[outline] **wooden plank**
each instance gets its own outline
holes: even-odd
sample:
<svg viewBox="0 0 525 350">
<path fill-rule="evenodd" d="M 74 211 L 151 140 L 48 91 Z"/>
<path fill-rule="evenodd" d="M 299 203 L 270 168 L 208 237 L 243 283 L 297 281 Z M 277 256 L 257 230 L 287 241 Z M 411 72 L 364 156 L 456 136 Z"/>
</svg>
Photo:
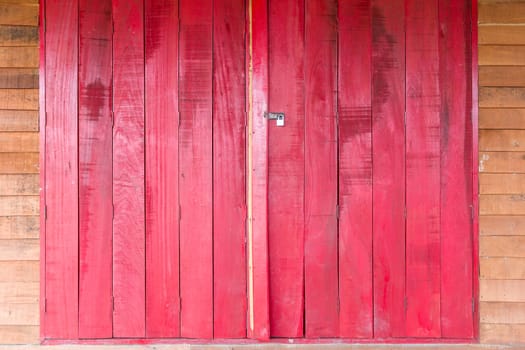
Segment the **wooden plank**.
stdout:
<svg viewBox="0 0 525 350">
<path fill-rule="evenodd" d="M 4 216 L 16 216 L 35 215 L 39 214 L 39 196 L 2 196 L 0 199 L 0 212 Z"/>
<path fill-rule="evenodd" d="M 480 260 L 480 279 L 503 280 L 508 279 L 525 280 L 525 258 L 489 257 L 482 257 Z"/>
<path fill-rule="evenodd" d="M 179 181 L 181 213 L 180 230 L 180 251 L 181 315 L 181 337 L 205 339 L 213 337 L 213 299 L 213 224 L 212 131 L 212 88 L 213 4 L 211 0 L 181 0 L 179 7 L 180 28 L 179 69 L 179 99 L 180 117 L 179 138 L 180 172 Z"/>
<path fill-rule="evenodd" d="M 39 298 L 39 282 L 18 282 L 11 281 L 7 282 L 0 282 L 0 304 L 30 304 L 38 302 Z"/>
<path fill-rule="evenodd" d="M 525 109 L 492 109 L 484 108 L 480 109 L 479 120 L 479 129 L 525 129 Z"/>
<path fill-rule="evenodd" d="M 340 321 L 339 336 L 347 338 L 371 338 L 373 334 L 373 284 L 372 261 L 372 115 L 371 107 L 372 101 L 372 54 L 371 1 L 354 1 L 339 1 L 338 16 L 338 64 L 339 70 L 338 74 L 339 160 L 339 287 L 340 310 L 339 315 Z"/>
<path fill-rule="evenodd" d="M 521 194 L 515 195 L 480 195 L 480 215 L 525 215 L 525 195 Z"/>
<path fill-rule="evenodd" d="M 273 121 L 269 125 L 269 146 L 268 150 L 269 184 L 268 196 L 270 292 L 270 321 L 272 337 L 302 337 L 304 333 L 304 187 L 304 164 L 305 101 L 304 80 L 305 75 L 304 56 L 305 2 L 301 0 L 271 0 L 269 6 L 269 111 L 286 112 L 285 127 L 277 127 Z"/>
<path fill-rule="evenodd" d="M 525 193 L 525 174 L 480 174 L 480 194 L 518 194 Z"/>
<path fill-rule="evenodd" d="M 515 66 L 481 66 L 479 72 L 480 86 L 491 87 L 521 87 L 525 86 L 525 67 Z"/>
<path fill-rule="evenodd" d="M 145 337 L 145 238 L 144 165 L 144 50 L 143 1 L 135 0 L 114 2 L 112 11 L 114 24 L 113 44 L 113 98 L 114 118 L 113 141 L 113 198 L 114 208 L 113 231 L 113 294 L 114 298 L 113 337 Z"/>
<path fill-rule="evenodd" d="M 39 175 L 35 174 L 27 175 L 8 175 L 0 174 L 0 196 L 33 195 L 39 195 Z"/>
<path fill-rule="evenodd" d="M 46 1 L 46 74 L 54 79 L 46 79 L 46 139 L 45 160 L 46 194 L 47 215 L 45 245 L 46 266 L 54 266 L 45 272 L 45 292 L 47 303 L 47 311 L 44 315 L 44 326 L 42 334 L 49 338 L 61 338 L 74 339 L 78 337 L 78 150 L 77 146 L 78 124 L 76 116 L 78 111 L 78 1 L 55 1 Z M 35 110 L 38 106 L 38 95 L 35 89 L 32 100 Z M 9 107 L 15 109 L 22 108 L 17 105 Z M 35 68 L 38 59 L 35 54 Z M 19 48 L 7 48 L 13 50 Z M 36 53 L 35 49 L 30 50 Z"/>
<path fill-rule="evenodd" d="M 79 338 L 112 338 L 112 226 L 113 204 L 110 194 L 112 190 L 112 35 L 111 1 L 79 0 L 79 98 L 78 104 L 79 132 L 78 139 L 79 147 L 79 295 Z M 92 307 L 95 300 L 98 307 Z"/>
<path fill-rule="evenodd" d="M 479 143 L 480 151 L 525 151 L 525 130 L 479 130 Z"/>
<path fill-rule="evenodd" d="M 525 216 L 480 216 L 480 236 L 490 236 L 509 235 L 507 236 L 525 235 Z"/>
<path fill-rule="evenodd" d="M 0 240 L 0 261 L 34 260 L 39 261 L 39 251 L 40 253 L 39 241 L 34 239 L 28 239 L 24 240 Z"/>
<path fill-rule="evenodd" d="M 525 244 L 525 236 L 485 236 L 480 238 L 480 257 L 505 257 L 509 258 L 514 257 L 525 257 L 525 251 L 522 249 Z"/>
<path fill-rule="evenodd" d="M 496 45 L 525 45 L 525 28 L 521 25 L 480 25 L 478 28 L 479 34 L 478 39 L 478 43 L 481 45 L 493 44 Z"/>
<path fill-rule="evenodd" d="M 6 110 L 0 110 L 0 130 L 8 132 L 24 132 L 37 131 L 39 130 L 38 121 L 38 111 L 28 111 Z"/>
<path fill-rule="evenodd" d="M 496 302 L 485 302 L 481 301 L 480 304 L 480 316 L 481 314 L 480 322 L 484 324 L 521 324 L 525 323 L 525 303 L 518 303 L 514 302 L 510 303 Z"/>
<path fill-rule="evenodd" d="M 247 65 L 248 69 L 247 128 L 247 218 L 248 272 L 248 322 L 247 337 L 261 340 L 268 340 L 270 336 L 269 311 L 269 265 L 268 232 L 268 121 L 259 117 L 268 111 L 268 64 L 269 48 L 268 31 L 268 0 L 253 0 L 248 3 L 247 15 L 248 19 L 248 46 Z"/>
<path fill-rule="evenodd" d="M 39 152 L 39 137 L 38 133 L 28 132 L 0 132 L 0 152 L 15 153 L 19 153 Z"/>
<path fill-rule="evenodd" d="M 508 304 L 501 308 L 508 310 L 504 313 L 515 314 L 520 314 L 518 303 L 525 303 L 525 296 L 523 292 L 525 285 L 525 280 L 480 280 L 480 302 L 505 302 L 516 305 L 516 309 L 512 309 Z M 501 323 L 514 323 L 512 322 L 506 322 L 502 320 Z M 523 304 L 523 311 L 525 311 L 525 304 Z M 525 317 L 525 312 L 523 312 L 523 317 Z"/>
<path fill-rule="evenodd" d="M 23 89 L 37 89 L 39 82 L 38 74 L 38 70 L 34 68 L 0 68 L 0 88 L 5 89 L 3 88 L 12 89 L 16 88 Z"/>
<path fill-rule="evenodd" d="M 506 108 L 520 108 L 525 107 L 525 88 L 503 87 L 483 87 L 479 89 L 480 107 L 497 108 L 505 107 Z"/>
<path fill-rule="evenodd" d="M 34 326 L 18 325 L 14 326 L 10 325 L 0 325 L 0 343 L 5 344 L 35 344 L 39 343 L 39 326 Z"/>
<path fill-rule="evenodd" d="M 441 337 L 440 307 L 441 299 L 440 212 L 441 206 L 440 191 L 440 152 L 441 126 L 439 106 L 441 102 L 440 69 L 440 43 L 438 33 L 439 24 L 438 9 L 438 1 L 432 0 L 423 2 L 416 0 L 407 0 L 406 5 L 406 110 L 406 226 L 406 335 L 410 337 Z M 450 102 L 449 96 L 442 96 L 446 102 Z M 443 169 L 444 173 L 449 176 L 447 169 Z M 443 129 L 448 126 L 445 119 Z M 454 255 L 443 252 L 448 257 Z M 447 192 L 453 189 L 444 187 Z M 452 62 L 456 57 L 450 57 Z"/>
<path fill-rule="evenodd" d="M 37 5 L 39 4 L 39 0 L 0 0 L 0 3 L 7 4 L 16 4 L 33 5 Z"/>
<path fill-rule="evenodd" d="M 39 325 L 39 309 L 37 301 L 36 303 L 26 304 L 0 304 L 0 325 Z"/>
<path fill-rule="evenodd" d="M 245 0 L 214 2 L 213 27 L 213 160 L 213 232 L 214 320 L 214 338 L 246 338 L 247 306 L 245 236 L 246 219 L 245 166 L 245 95 L 246 91 L 245 80 Z"/>
<path fill-rule="evenodd" d="M 38 89 L 0 89 L 0 109 L 9 110 L 38 110 Z"/>
<path fill-rule="evenodd" d="M 38 6 L 27 6 L 23 4 L 0 3 L 0 25 L 15 25 L 38 26 L 38 18 L 39 10 Z"/>
<path fill-rule="evenodd" d="M 0 217 L 0 239 L 39 239 L 39 216 L 34 216 L 22 216 Z"/>
<path fill-rule="evenodd" d="M 180 336 L 179 255 L 179 245 L 178 138 L 179 112 L 178 107 L 178 0 L 147 0 L 145 6 L 146 90 L 146 172 L 146 336 L 155 338 L 168 337 L 176 337 Z"/>
<path fill-rule="evenodd" d="M 490 23 L 494 24 L 510 24 L 514 23 L 519 24 L 525 22 L 525 7 L 520 0 L 513 0 L 511 1 L 480 1 L 479 8 L 479 24 L 486 24 Z"/>
<path fill-rule="evenodd" d="M 39 172 L 39 153 L 0 153 L 0 173 L 7 174 L 31 174 Z"/>
<path fill-rule="evenodd" d="M 480 324 L 480 341 L 485 344 L 491 343 L 508 344 L 512 344 L 521 343 L 525 342 L 525 324 Z"/>
<path fill-rule="evenodd" d="M 525 65 L 525 46 L 515 46 L 493 45 L 483 45 L 479 47 L 479 66 L 516 66 Z"/>
<path fill-rule="evenodd" d="M 525 152 L 487 152 L 485 151 L 480 153 L 479 168 L 479 172 L 494 173 L 525 173 Z"/>
<path fill-rule="evenodd" d="M 0 47 L 0 67 L 5 68 L 34 68 L 38 67 L 39 63 L 39 56 L 37 47 Z M 0 9 L 0 17 L 1 15 L 1 7 Z"/>
<path fill-rule="evenodd" d="M 337 151 L 337 126 L 336 122 L 337 110 L 337 0 L 315 0 L 305 2 L 305 95 L 310 97 L 305 100 L 305 122 L 304 149 L 305 155 L 304 222 L 304 299 L 305 336 L 309 338 L 335 337 L 339 334 L 338 291 L 338 235 L 337 214 L 338 192 Z"/>
<path fill-rule="evenodd" d="M 378 338 L 400 337 L 405 335 L 406 325 L 404 302 L 405 298 L 405 166 L 404 123 L 405 101 L 405 23 L 404 0 L 373 0 L 372 31 L 372 66 L 374 67 L 372 79 L 372 105 L 373 127 L 372 133 L 373 165 L 373 217 L 374 325 L 374 336 Z"/>
<path fill-rule="evenodd" d="M 0 26 L 0 41 L 3 47 L 10 46 L 37 46 L 39 38 L 38 37 L 38 32 L 39 28 L 37 26 L 33 27 L 25 26 Z"/>
<path fill-rule="evenodd" d="M 0 261 L 0 282 L 39 282 L 39 261 L 29 261 L 21 260 L 19 261 Z"/>
</svg>

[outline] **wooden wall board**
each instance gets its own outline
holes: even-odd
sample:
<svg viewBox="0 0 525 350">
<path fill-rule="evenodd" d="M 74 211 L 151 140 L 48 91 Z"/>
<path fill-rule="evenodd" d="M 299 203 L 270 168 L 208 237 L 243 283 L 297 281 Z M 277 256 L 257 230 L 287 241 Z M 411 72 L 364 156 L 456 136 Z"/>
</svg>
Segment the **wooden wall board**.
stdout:
<svg viewBox="0 0 525 350">
<path fill-rule="evenodd" d="M 522 343 L 525 338 L 525 324 L 480 324 L 480 342 L 483 344 L 518 344 Z"/>
<path fill-rule="evenodd" d="M 492 44 L 499 45 L 525 45 L 525 28 L 521 25 L 479 25 L 479 45 L 488 45 Z"/>
<path fill-rule="evenodd" d="M 481 299 L 480 306 L 481 315 L 480 322 L 483 324 L 525 324 L 525 303 L 513 302 L 486 302 Z"/>
<path fill-rule="evenodd" d="M 35 152 L 35 153 L 39 151 L 39 137 L 38 133 L 28 132 L 0 132 L 0 152 L 15 153 L 28 153 Z"/>
<path fill-rule="evenodd" d="M 0 67 L 5 68 L 37 68 L 39 63 L 39 59 L 38 52 L 34 47 L 0 47 Z M 0 14 L 1 16 L 1 9 Z"/>
<path fill-rule="evenodd" d="M 480 45 L 479 48 L 479 65 L 482 66 L 492 65 L 505 66 L 517 66 L 525 64 L 525 46 L 517 46 L 495 45 Z"/>
<path fill-rule="evenodd" d="M 39 325 L 39 313 L 38 302 L 27 304 L 0 304 L 0 324 L 3 325 L 33 325 L 31 326 Z"/>
<path fill-rule="evenodd" d="M 483 216 L 480 216 L 480 236 L 497 236 L 501 235 L 514 236 L 525 235 L 525 217 L 521 216 L 504 216 L 487 215 Z"/>
<path fill-rule="evenodd" d="M 479 169 L 480 173 L 525 173 L 525 152 L 492 152 L 484 151 L 480 152 L 479 159 Z"/>
<path fill-rule="evenodd" d="M 39 120 L 38 115 L 38 111 L 0 110 L 0 129 L 5 132 L 24 132 L 39 131 L 39 126 L 38 124 Z M 0 72 L 0 78 L 2 75 Z M 1 81 L 0 84 L 1 87 Z"/>
<path fill-rule="evenodd" d="M 525 258 L 494 257 L 480 257 L 480 280 L 521 280 L 525 280 Z"/>
<path fill-rule="evenodd" d="M 525 297 L 523 294 L 523 289 L 525 285 L 525 280 L 480 280 L 480 301 L 485 302 L 505 302 L 514 303 L 525 302 Z M 519 258 L 508 258 L 516 261 Z M 506 312 L 510 312 L 508 308 Z"/>
<path fill-rule="evenodd" d="M 10 175 L 0 174 L 0 196 L 28 195 L 39 195 L 39 176 L 36 174 L 32 174 Z"/>
<path fill-rule="evenodd" d="M 38 89 L 0 89 L 0 109 L 9 110 L 38 110 Z"/>
<path fill-rule="evenodd" d="M 39 282 L 11 282 L 0 282 L 0 304 L 15 304 L 19 303 L 24 304 L 29 304 L 37 302 L 39 299 Z"/>
<path fill-rule="evenodd" d="M 479 129 L 525 129 L 525 109 L 507 108 L 484 108 L 480 110 L 479 119 Z"/>
<path fill-rule="evenodd" d="M 40 280 L 39 269 L 39 261 L 16 260 L 18 261 L 0 261 L 0 282 L 37 282 Z"/>
<path fill-rule="evenodd" d="M 525 22 L 525 9 L 520 0 L 496 1 L 498 0 L 479 0 L 479 24 L 519 24 Z"/>
<path fill-rule="evenodd" d="M 34 216 L 0 216 L 0 239 L 39 239 L 39 214 Z"/>
<path fill-rule="evenodd" d="M 481 66 L 479 72 L 480 86 L 493 87 L 521 87 L 525 86 L 525 66 Z"/>
<path fill-rule="evenodd" d="M 480 194 L 520 194 L 525 193 L 525 174 L 480 174 Z"/>
<path fill-rule="evenodd" d="M 5 239 L 7 240 L 0 240 L 0 261 L 10 261 L 27 260 L 31 260 L 35 261 L 39 260 L 39 251 L 40 253 L 39 241 L 35 239 L 13 240 Z"/>
<path fill-rule="evenodd" d="M 479 130 L 479 151 L 502 151 L 506 152 L 525 151 L 525 130 Z"/>
<path fill-rule="evenodd" d="M 8 216 L 15 216 L 38 215 L 39 213 L 39 196 L 2 196 L 0 199 L 0 211 L 3 215 Z"/>
<path fill-rule="evenodd" d="M 525 244 L 525 236 L 485 236 L 480 238 L 480 257 L 525 257 L 525 252 L 522 248 Z"/>
<path fill-rule="evenodd" d="M 525 88 L 515 87 L 481 87 L 479 93 L 479 102 L 481 108 L 520 108 L 525 107 Z"/>
<path fill-rule="evenodd" d="M 37 26 L 39 22 L 38 23 L 39 7 L 37 6 L 28 6 L 24 4 L 0 3 L 0 25 L 18 25 Z"/>
<path fill-rule="evenodd" d="M 39 330 L 40 326 L 15 325 L 0 325 L 0 332 L 3 345 L 4 344 L 35 344 L 38 342 Z"/>
<path fill-rule="evenodd" d="M 39 153 L 0 153 L 0 172 L 4 174 L 22 174 L 27 173 L 34 174 L 39 173 Z"/>
<path fill-rule="evenodd" d="M 525 215 L 525 194 L 501 195 L 497 195 L 480 195 L 480 215 Z"/>
<path fill-rule="evenodd" d="M 38 46 L 38 34 L 39 30 L 38 27 L 26 26 L 0 26 L 0 42 L 2 47 L 17 46 Z"/>
</svg>

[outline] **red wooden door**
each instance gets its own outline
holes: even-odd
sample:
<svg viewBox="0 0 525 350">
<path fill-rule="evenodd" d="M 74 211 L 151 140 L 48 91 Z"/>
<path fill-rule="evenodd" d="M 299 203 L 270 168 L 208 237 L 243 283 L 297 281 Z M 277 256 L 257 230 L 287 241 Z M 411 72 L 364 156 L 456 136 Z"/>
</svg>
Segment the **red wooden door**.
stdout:
<svg viewBox="0 0 525 350">
<path fill-rule="evenodd" d="M 470 0 L 47 0 L 42 2 L 42 52 L 43 212 L 42 339 L 126 339 L 191 338 L 202 339 L 281 338 L 385 340 L 473 339 L 476 333 L 474 231 L 472 81 L 472 7 Z M 271 120 L 269 112 L 284 113 L 284 120 Z"/>
</svg>

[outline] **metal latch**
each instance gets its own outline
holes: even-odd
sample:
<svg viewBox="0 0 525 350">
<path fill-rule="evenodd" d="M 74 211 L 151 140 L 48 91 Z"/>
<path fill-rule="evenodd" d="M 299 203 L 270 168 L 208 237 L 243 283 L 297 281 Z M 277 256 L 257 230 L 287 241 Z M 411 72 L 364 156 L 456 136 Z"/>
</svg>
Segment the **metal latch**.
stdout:
<svg viewBox="0 0 525 350">
<path fill-rule="evenodd" d="M 281 112 L 274 113 L 270 112 L 266 112 L 268 113 L 265 113 L 265 118 L 267 118 L 269 120 L 276 120 L 276 125 L 279 126 L 284 126 L 285 122 L 285 114 Z"/>
</svg>

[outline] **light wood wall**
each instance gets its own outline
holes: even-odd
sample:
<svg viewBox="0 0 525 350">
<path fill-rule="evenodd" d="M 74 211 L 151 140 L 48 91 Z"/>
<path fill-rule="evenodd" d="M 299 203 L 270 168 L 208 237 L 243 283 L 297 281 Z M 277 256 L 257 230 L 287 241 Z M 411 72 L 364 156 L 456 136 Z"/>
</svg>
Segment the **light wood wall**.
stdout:
<svg viewBox="0 0 525 350">
<path fill-rule="evenodd" d="M 525 343 L 525 0 L 479 0 L 479 72 L 480 88 L 479 92 L 480 192 L 480 294 L 481 342 Z"/>
<path fill-rule="evenodd" d="M 39 149 L 38 126 L 38 0 L 0 0 L 0 344 L 38 342 L 39 308 L 39 200 L 38 153 Z"/>
</svg>

